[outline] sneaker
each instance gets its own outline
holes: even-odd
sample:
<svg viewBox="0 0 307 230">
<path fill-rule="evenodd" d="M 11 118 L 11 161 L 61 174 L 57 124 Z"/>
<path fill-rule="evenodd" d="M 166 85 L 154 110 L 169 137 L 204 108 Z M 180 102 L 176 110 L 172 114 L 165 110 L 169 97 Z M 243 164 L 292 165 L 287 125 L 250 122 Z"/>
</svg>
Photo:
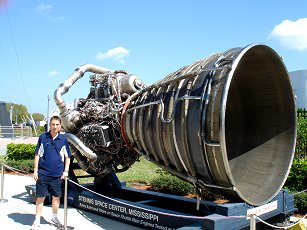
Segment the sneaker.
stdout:
<svg viewBox="0 0 307 230">
<path fill-rule="evenodd" d="M 58 227 L 62 227 L 63 226 L 60 222 L 57 217 L 53 217 L 51 220 L 51 223 L 56 226 Z"/>
<path fill-rule="evenodd" d="M 35 222 L 34 222 L 32 226 L 31 225 L 31 230 L 36 230 L 40 229 L 40 224 L 39 224 Z"/>
</svg>

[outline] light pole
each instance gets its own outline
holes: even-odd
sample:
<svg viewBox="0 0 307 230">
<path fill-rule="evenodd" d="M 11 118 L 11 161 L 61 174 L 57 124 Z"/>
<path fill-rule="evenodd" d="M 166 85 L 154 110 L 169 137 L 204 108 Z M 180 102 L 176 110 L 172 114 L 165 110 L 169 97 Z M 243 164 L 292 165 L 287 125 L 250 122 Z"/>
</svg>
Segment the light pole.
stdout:
<svg viewBox="0 0 307 230">
<path fill-rule="evenodd" d="M 48 99 L 48 103 L 47 116 L 47 125 L 46 129 L 48 129 L 45 131 L 49 131 L 49 127 L 50 113 L 49 115 L 50 111 L 49 113 L 50 109 L 49 108 L 50 104 L 50 100 L 51 98 L 49 94 L 47 98 Z"/>
<path fill-rule="evenodd" d="M 18 122 L 18 110 L 16 108 L 15 112 L 15 116 L 16 120 L 15 123 L 17 126 Z"/>
<path fill-rule="evenodd" d="M 10 109 L 10 119 L 12 126 L 13 124 L 13 113 L 12 115 L 13 111 L 13 106 L 11 106 Z"/>
</svg>

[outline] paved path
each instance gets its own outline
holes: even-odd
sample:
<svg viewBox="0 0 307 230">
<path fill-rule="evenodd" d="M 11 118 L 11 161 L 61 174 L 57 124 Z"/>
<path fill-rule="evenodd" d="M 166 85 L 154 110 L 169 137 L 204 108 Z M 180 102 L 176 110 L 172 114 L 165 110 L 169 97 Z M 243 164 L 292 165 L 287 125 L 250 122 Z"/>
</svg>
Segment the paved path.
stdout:
<svg viewBox="0 0 307 230">
<path fill-rule="evenodd" d="M 25 188 L 26 185 L 31 185 L 35 183 L 32 177 L 28 176 L 23 176 L 4 174 L 3 198 L 1 201 L 7 200 L 7 202 L 0 202 L 0 228 L 14 230 L 28 230 L 30 229 L 35 217 L 35 204 L 31 203 Z M 82 230 L 100 230 L 104 229 L 109 230 L 140 230 L 140 228 L 130 225 L 85 211 L 76 209 L 72 207 L 68 207 L 67 224 L 67 229 Z M 43 208 L 40 230 L 55 229 L 57 228 L 49 224 L 51 217 L 51 206 L 49 204 Z M 64 224 L 64 212 L 63 205 L 61 204 L 58 215 L 59 220 Z"/>
</svg>

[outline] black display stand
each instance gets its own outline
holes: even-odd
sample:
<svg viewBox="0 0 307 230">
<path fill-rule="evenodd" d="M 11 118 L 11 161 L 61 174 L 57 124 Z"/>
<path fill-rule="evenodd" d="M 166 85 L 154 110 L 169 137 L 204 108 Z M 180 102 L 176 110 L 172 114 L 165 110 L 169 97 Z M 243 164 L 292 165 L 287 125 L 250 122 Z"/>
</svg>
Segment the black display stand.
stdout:
<svg viewBox="0 0 307 230">
<path fill-rule="evenodd" d="M 111 173 L 103 178 L 95 178 L 94 183 L 81 185 L 82 187 L 75 183 L 69 182 L 67 198 L 68 204 L 79 209 L 83 209 L 91 212 L 146 229 L 161 229 L 165 230 L 176 229 L 207 229 L 222 230 L 226 229 L 231 230 L 243 229 L 249 227 L 250 221 L 239 216 L 246 216 L 247 210 L 254 207 L 243 203 L 230 203 L 218 204 L 211 201 L 201 200 L 199 203 L 199 210 L 196 210 L 198 200 L 166 194 L 144 190 L 129 188 L 119 181 L 114 173 Z M 274 223 L 283 220 L 295 211 L 294 202 L 294 196 L 285 190 L 281 190 L 273 200 L 277 200 L 277 209 L 268 213 L 262 215 L 260 219 Z M 30 185 L 25 187 L 32 202 L 35 200 L 35 185 Z M 72 181 L 77 181 L 75 175 L 71 173 L 70 177 Z"/>
</svg>

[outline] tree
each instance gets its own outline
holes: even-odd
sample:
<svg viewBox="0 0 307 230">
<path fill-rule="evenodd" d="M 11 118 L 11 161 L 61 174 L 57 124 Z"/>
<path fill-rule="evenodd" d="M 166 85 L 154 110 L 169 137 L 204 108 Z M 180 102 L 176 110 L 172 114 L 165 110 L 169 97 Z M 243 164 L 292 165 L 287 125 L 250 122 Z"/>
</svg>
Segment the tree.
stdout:
<svg viewBox="0 0 307 230">
<path fill-rule="evenodd" d="M 12 110 L 12 123 L 15 124 L 19 124 L 24 122 L 27 121 L 27 118 L 29 115 L 28 111 L 25 105 L 19 104 L 17 104 L 9 102 L 9 103 L 6 104 L 7 110 L 10 115 L 11 108 Z"/>
<path fill-rule="evenodd" d="M 39 113 L 33 113 L 32 116 L 35 121 L 43 121 L 44 119 L 44 115 Z"/>
</svg>

